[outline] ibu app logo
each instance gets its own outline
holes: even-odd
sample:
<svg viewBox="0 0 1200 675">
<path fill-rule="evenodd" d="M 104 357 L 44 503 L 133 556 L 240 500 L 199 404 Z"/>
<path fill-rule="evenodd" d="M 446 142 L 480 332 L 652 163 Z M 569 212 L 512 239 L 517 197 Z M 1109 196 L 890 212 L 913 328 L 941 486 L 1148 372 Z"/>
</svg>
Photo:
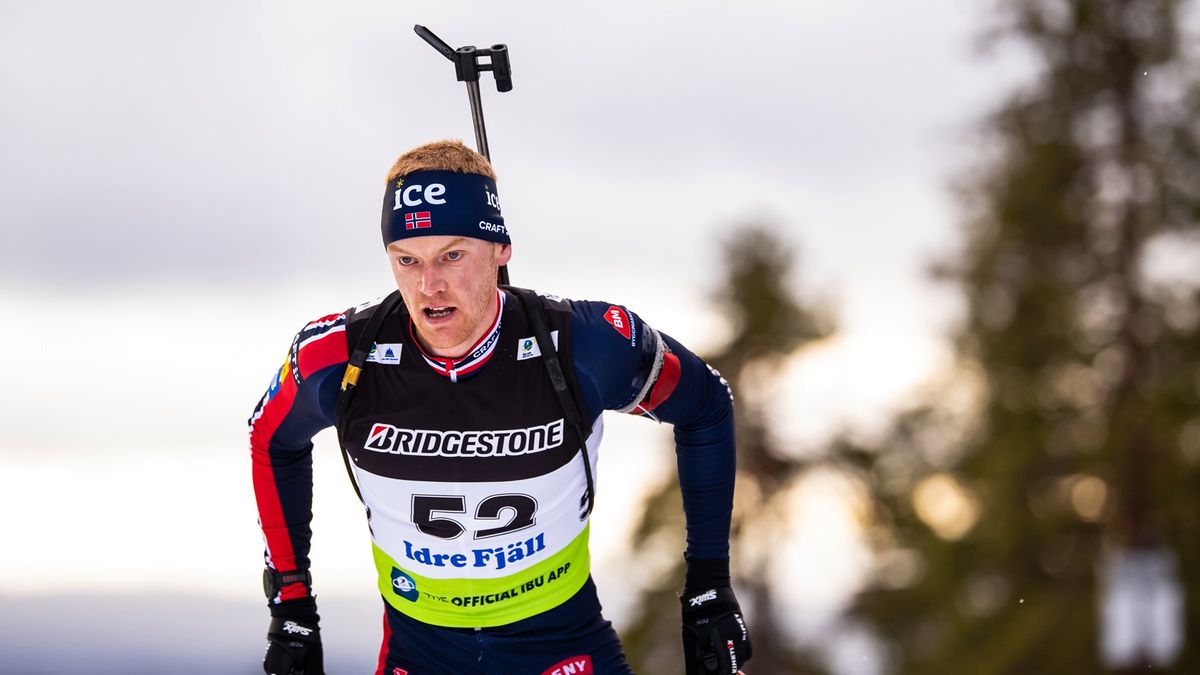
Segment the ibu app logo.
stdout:
<svg viewBox="0 0 1200 675">
<path fill-rule="evenodd" d="M 526 360 L 540 355 L 540 350 L 539 346 L 533 337 L 529 337 L 519 340 L 519 346 L 517 360 Z"/>
<path fill-rule="evenodd" d="M 532 336 L 519 339 L 518 345 L 517 361 L 525 360 L 541 356 L 541 350 L 536 338 L 537 337 Z M 556 330 L 551 332 L 551 338 L 555 347 L 558 348 L 558 333 L 560 332 Z"/>
<path fill-rule="evenodd" d="M 418 594 L 415 582 L 409 575 L 397 568 L 393 567 L 391 575 L 393 590 L 396 594 L 410 601 L 414 602 L 418 599 Z"/>
</svg>

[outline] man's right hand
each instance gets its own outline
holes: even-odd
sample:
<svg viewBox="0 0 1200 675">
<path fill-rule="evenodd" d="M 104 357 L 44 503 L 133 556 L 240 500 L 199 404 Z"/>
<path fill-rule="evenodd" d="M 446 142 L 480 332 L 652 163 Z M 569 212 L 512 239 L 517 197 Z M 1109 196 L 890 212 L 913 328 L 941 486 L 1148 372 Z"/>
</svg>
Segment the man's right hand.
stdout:
<svg viewBox="0 0 1200 675">
<path fill-rule="evenodd" d="M 273 616 L 268 633 L 268 642 L 263 664 L 264 672 L 270 675 L 324 675 L 323 654 L 319 630 L 319 617 L 314 603 L 310 597 L 300 601 L 288 601 L 271 608 Z"/>
</svg>

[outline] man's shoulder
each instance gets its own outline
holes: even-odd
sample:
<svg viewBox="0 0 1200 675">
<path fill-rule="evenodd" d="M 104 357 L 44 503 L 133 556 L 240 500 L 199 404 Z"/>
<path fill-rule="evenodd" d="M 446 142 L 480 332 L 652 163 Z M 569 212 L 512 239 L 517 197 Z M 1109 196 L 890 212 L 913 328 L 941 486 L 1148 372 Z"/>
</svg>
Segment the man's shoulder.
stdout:
<svg viewBox="0 0 1200 675">
<path fill-rule="evenodd" d="M 393 292 L 385 293 L 349 308 L 341 313 L 349 322 L 359 322 L 368 320 L 380 307 L 386 299 L 392 295 Z"/>
<path fill-rule="evenodd" d="M 549 310 L 569 314 L 573 317 L 575 325 L 603 327 L 610 330 L 615 328 L 618 333 L 625 333 L 627 327 L 631 328 L 635 320 L 632 312 L 622 305 L 606 301 L 572 298 L 534 289 L 513 289 L 509 290 L 523 290 L 535 294 L 540 300 L 543 306 Z"/>
<path fill-rule="evenodd" d="M 349 358 L 347 327 L 352 322 L 356 323 L 360 320 L 366 320 L 386 296 L 385 295 L 337 312 L 326 314 L 307 322 L 295 336 L 290 356 L 297 374 L 306 377 L 322 369 L 347 362 Z"/>
<path fill-rule="evenodd" d="M 306 343 L 333 333 L 344 332 L 347 318 L 347 310 L 324 315 L 309 321 L 301 328 L 296 337 L 296 341 L 298 345 Z"/>
<path fill-rule="evenodd" d="M 652 354 L 657 347 L 657 335 L 640 317 L 623 305 L 601 300 L 583 300 L 566 298 L 546 293 L 539 293 L 544 303 L 553 310 L 560 311 L 568 315 L 572 328 L 572 339 L 577 348 L 576 353 L 591 353 L 604 358 L 614 357 L 620 352 L 638 352 L 648 350 Z"/>
<path fill-rule="evenodd" d="M 518 299 L 523 295 L 536 297 L 545 308 L 555 310 L 564 310 L 569 311 L 571 305 L 574 301 L 568 298 L 562 296 L 532 288 L 509 286 L 503 286 L 501 289 L 507 291 L 508 295 Z"/>
<path fill-rule="evenodd" d="M 630 347 L 637 347 L 642 333 L 648 329 L 637 315 L 623 305 L 608 301 L 594 300 L 572 300 L 571 309 L 577 329 L 593 335 L 602 342 L 611 342 L 615 345 L 624 344 Z"/>
</svg>

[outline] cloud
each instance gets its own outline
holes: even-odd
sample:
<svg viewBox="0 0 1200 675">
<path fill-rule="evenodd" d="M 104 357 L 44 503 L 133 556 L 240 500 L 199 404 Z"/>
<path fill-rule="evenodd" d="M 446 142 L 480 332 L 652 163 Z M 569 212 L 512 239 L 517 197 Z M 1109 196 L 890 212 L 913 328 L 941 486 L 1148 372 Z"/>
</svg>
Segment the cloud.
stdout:
<svg viewBox="0 0 1200 675">
<path fill-rule="evenodd" d="M 316 260 L 332 262 L 325 273 L 356 275 L 375 244 L 382 173 L 399 151 L 430 138 L 460 136 L 472 141 L 465 94 L 449 63 L 411 34 L 412 23 L 424 22 L 452 44 L 507 42 L 512 52 L 516 89 L 501 96 L 485 82 L 484 104 L 503 193 L 524 195 L 520 216 L 530 229 L 581 246 L 607 231 L 556 225 L 595 216 L 593 225 L 625 222 L 630 231 L 661 233 L 652 245 L 716 226 L 717 215 L 695 196 L 717 183 L 728 210 L 766 208 L 794 217 L 791 190 L 867 193 L 900 177 L 931 174 L 930 130 L 973 103 L 981 89 L 959 57 L 969 13 L 945 0 L 920 16 L 879 3 L 609 3 L 594 11 L 539 1 L 482 10 L 455 5 L 414 13 L 394 3 L 372 3 L 337 12 L 315 3 L 106 3 L 27 3 L 8 6 L 0 30 L 0 179 L 8 187 L 0 198 L 0 277 L 8 282 L 73 287 L 158 280 L 271 279 L 304 276 Z M 700 247 L 685 238 L 674 245 L 696 252 Z"/>
</svg>

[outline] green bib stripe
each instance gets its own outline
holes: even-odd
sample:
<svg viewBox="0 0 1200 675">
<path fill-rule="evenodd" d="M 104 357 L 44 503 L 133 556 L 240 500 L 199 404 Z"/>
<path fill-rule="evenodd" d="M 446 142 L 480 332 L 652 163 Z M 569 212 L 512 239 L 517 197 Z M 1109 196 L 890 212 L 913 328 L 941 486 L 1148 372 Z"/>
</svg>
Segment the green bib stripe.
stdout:
<svg viewBox="0 0 1200 675">
<path fill-rule="evenodd" d="M 512 575 L 496 578 L 474 578 L 436 579 L 418 575 L 405 568 L 373 543 L 372 548 L 378 575 L 378 586 L 385 600 L 398 611 L 416 620 L 436 625 L 467 628 L 499 626 L 523 619 L 553 608 L 571 597 L 582 587 L 589 575 L 590 557 L 588 546 L 590 525 L 569 544 L 546 560 Z"/>
</svg>

